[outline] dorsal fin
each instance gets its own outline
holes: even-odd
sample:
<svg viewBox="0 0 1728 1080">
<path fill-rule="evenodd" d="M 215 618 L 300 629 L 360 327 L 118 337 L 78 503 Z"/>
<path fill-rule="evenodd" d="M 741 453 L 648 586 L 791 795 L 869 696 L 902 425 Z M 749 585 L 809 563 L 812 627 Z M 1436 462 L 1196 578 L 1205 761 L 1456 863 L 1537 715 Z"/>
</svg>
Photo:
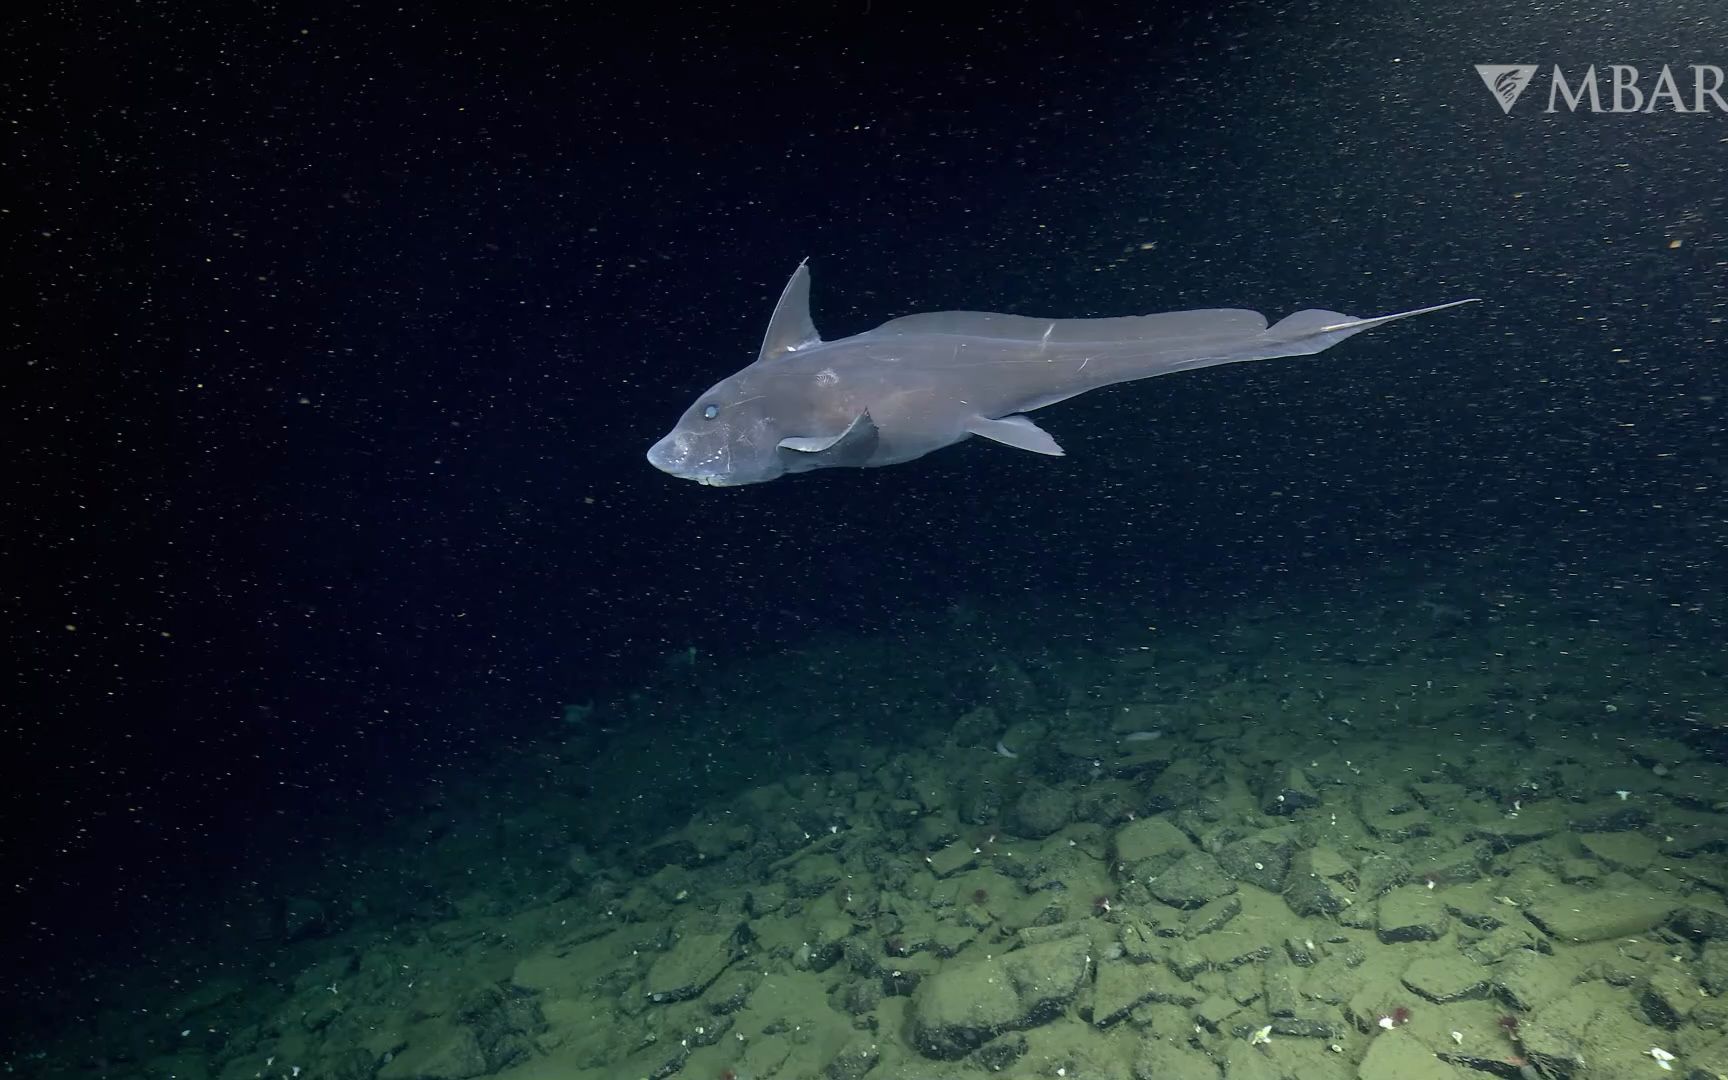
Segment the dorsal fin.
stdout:
<svg viewBox="0 0 1728 1080">
<path fill-rule="evenodd" d="M 773 314 L 757 362 L 772 360 L 821 342 L 810 316 L 809 309 L 810 277 L 806 258 L 797 267 L 779 299 Z"/>
</svg>

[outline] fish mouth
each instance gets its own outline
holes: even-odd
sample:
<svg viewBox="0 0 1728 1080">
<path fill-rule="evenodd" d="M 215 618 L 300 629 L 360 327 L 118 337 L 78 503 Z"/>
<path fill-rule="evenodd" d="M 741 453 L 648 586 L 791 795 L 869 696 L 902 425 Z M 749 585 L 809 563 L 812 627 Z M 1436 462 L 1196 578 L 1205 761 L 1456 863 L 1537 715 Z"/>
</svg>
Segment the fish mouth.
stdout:
<svg viewBox="0 0 1728 1080">
<path fill-rule="evenodd" d="M 733 480 L 729 473 L 711 471 L 701 467 L 712 464 L 712 457 L 693 468 L 690 464 L 690 453 L 678 441 L 674 435 L 668 435 L 653 445 L 646 454 L 647 459 L 653 467 L 674 477 L 688 480 L 707 486 L 737 486 L 737 481 Z"/>
</svg>

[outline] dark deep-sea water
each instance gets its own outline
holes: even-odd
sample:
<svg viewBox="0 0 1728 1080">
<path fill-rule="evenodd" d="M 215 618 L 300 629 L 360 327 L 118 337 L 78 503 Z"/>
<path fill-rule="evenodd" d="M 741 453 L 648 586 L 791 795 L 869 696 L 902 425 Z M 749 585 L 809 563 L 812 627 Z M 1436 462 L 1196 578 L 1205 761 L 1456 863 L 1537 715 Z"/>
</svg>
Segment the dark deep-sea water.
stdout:
<svg viewBox="0 0 1728 1080">
<path fill-rule="evenodd" d="M 790 11 L 332 10 L 53 7 L 20 18 L 3 46 L 14 302 L 1 436 L 9 453 L 7 613 L 17 673 L 4 730 L 5 1067 L 19 1076 L 204 1078 L 1075 1077 L 1715 1076 L 1728 1074 L 1728 690 L 1724 684 L 1724 145 L 1728 17 L 1714 5 L 1341 5 L 1018 8 L 915 15 L 874 2 Z M 712 489 L 655 472 L 643 455 L 705 389 L 753 361 L 787 274 L 810 258 L 814 325 L 831 340 L 913 312 L 969 309 L 1072 319 L 1220 307 L 1374 315 L 1474 296 L 1482 303 L 1375 329 L 1316 356 L 1222 366 L 1094 391 L 1036 414 L 1067 455 L 1047 458 L 976 438 L 909 463 Z M 1504 110 L 1475 65 L 1524 65 L 1525 90 Z"/>
</svg>

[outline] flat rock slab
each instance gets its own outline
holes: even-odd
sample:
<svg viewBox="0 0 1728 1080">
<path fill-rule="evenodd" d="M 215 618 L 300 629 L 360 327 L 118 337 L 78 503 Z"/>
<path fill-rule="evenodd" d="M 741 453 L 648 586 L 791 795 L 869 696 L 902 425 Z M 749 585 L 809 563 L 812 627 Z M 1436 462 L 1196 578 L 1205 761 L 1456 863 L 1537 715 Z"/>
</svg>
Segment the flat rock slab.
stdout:
<svg viewBox="0 0 1728 1080">
<path fill-rule="evenodd" d="M 821 851 L 798 857 L 784 877 L 784 884 L 790 894 L 804 898 L 815 897 L 831 889 L 847 874 L 844 867 L 831 852 Z"/>
<path fill-rule="evenodd" d="M 1429 855 L 1415 863 L 1416 878 L 1434 880 L 1440 888 L 1447 888 L 1475 881 L 1483 877 L 1483 869 L 1491 860 L 1491 849 L 1487 844 L 1478 843 L 1460 846 Z"/>
<path fill-rule="evenodd" d="M 1543 930 L 1557 940 L 1572 943 L 1594 942 L 1641 934 L 1666 921 L 1681 904 L 1678 899 L 1624 875 L 1614 874 L 1593 888 L 1559 888 L 1524 908 L 1525 914 Z"/>
<path fill-rule="evenodd" d="M 1188 913 L 1183 923 L 1183 933 L 1190 938 L 1212 933 L 1222 928 L 1242 912 L 1242 902 L 1240 896 L 1230 895 L 1218 899 Z"/>
<path fill-rule="evenodd" d="M 513 984 L 525 991 L 544 994 L 554 998 L 578 998 L 584 996 L 595 972 L 603 971 L 627 961 L 633 942 L 627 932 L 611 931 L 599 937 L 573 945 L 562 942 L 524 957 L 517 964 L 512 975 Z"/>
<path fill-rule="evenodd" d="M 1460 955 L 1424 957 L 1413 962 L 1405 971 L 1402 977 L 1404 985 L 1427 1000 L 1440 1004 L 1485 997 L 1490 989 L 1490 976 L 1486 969 Z"/>
<path fill-rule="evenodd" d="M 1472 801 L 1472 794 L 1462 785 L 1443 782 L 1418 782 L 1410 785 L 1410 793 L 1431 813 L 1444 817 L 1454 814 L 1457 808 Z"/>
<path fill-rule="evenodd" d="M 1587 833 L 1579 837 L 1580 844 L 1595 857 L 1613 869 L 1626 870 L 1642 870 L 1652 865 L 1661 857 L 1658 843 L 1639 833 L 1627 832 Z"/>
<path fill-rule="evenodd" d="M 1286 889 L 1282 890 L 1288 906 L 1298 915 L 1318 915 L 1339 913 L 1347 907 L 1357 877 L 1354 867 L 1341 855 L 1329 847 L 1318 846 L 1297 853 L 1293 856 Z"/>
<path fill-rule="evenodd" d="M 1259 801 L 1262 812 L 1274 815 L 1287 815 L 1319 805 L 1321 800 L 1317 791 L 1303 769 L 1294 763 L 1283 763 L 1271 767 L 1264 776 L 1259 788 Z"/>
<path fill-rule="evenodd" d="M 1572 1076 L 1582 1073 L 1588 1063 L 1592 1075 L 1633 1078 L 1648 1075 L 1651 1070 L 1644 1049 L 1651 1044 L 1651 1028 L 1625 1010 L 1619 990 L 1598 981 L 1575 986 L 1562 996 L 1540 1006 L 1520 1024 L 1520 1039 L 1526 1054 L 1545 1076 Z"/>
<path fill-rule="evenodd" d="M 1266 830 L 1227 845 L 1217 852 L 1218 862 L 1225 872 L 1235 879 L 1252 884 L 1272 893 L 1280 893 L 1288 876 L 1291 860 L 1300 838 L 1294 829 L 1286 827 Z"/>
<path fill-rule="evenodd" d="M 1431 815 L 1406 789 L 1395 785 L 1383 785 L 1363 792 L 1358 799 L 1358 814 L 1372 834 L 1379 838 L 1401 842 L 1412 838 L 1430 835 L 1433 830 Z"/>
<path fill-rule="evenodd" d="M 1494 931 L 1512 921 L 1522 926 L 1526 921 L 1519 917 L 1518 908 L 1504 902 L 1497 890 L 1502 887 L 1498 881 L 1488 880 L 1438 890 L 1449 913 L 1472 928 L 1484 931 Z"/>
<path fill-rule="evenodd" d="M 434 1036 L 430 1030 L 416 1032 L 416 1037 L 403 1052 L 397 1054 L 378 1071 L 379 1080 L 461 1080 L 482 1075 L 489 1071 L 484 1054 L 473 1031 L 467 1027 L 451 1026 L 448 1031 Z"/>
<path fill-rule="evenodd" d="M 1148 885 L 1149 891 L 1158 899 L 1171 906 L 1186 909 L 1197 908 L 1237 890 L 1237 883 L 1225 874 L 1212 854 L 1192 852 L 1158 874 Z"/>
<path fill-rule="evenodd" d="M 911 1037 L 916 1048 L 927 1057 L 942 1059 L 959 1058 L 1002 1032 L 1034 1027 L 1055 1018 L 1077 993 L 1090 965 L 1090 943 L 1085 937 L 1046 942 L 974 962 L 949 965 L 923 981 L 915 993 L 911 1013 Z"/>
<path fill-rule="evenodd" d="M 684 1000 L 697 996 L 718 978 L 721 973 L 739 954 L 734 933 L 689 934 L 655 960 L 650 968 L 645 988 L 649 1001 L 659 1004 Z"/>
<path fill-rule="evenodd" d="M 1472 803 L 1461 809 L 1460 817 L 1469 825 L 1467 836 L 1470 840 L 1485 839 L 1502 848 L 1533 841 L 1561 832 L 1569 826 L 1562 805 L 1551 800 L 1529 804 L 1522 804 L 1519 810 L 1507 810 L 1485 803 Z"/>
<path fill-rule="evenodd" d="M 1185 833 L 1164 818 L 1147 818 L 1132 822 L 1117 830 L 1112 844 L 1117 861 L 1133 865 L 1161 856 L 1173 859 L 1191 851 L 1194 847 Z"/>
<path fill-rule="evenodd" d="M 1728 910 L 1692 897 L 1677 914 L 1673 922 L 1674 929 L 1694 941 L 1706 941 L 1711 940 L 1728 942 Z"/>
<path fill-rule="evenodd" d="M 1268 959 L 1276 952 L 1276 944 L 1249 934 L 1214 934 L 1201 937 L 1193 943 L 1195 949 L 1211 968 L 1218 970 L 1228 970 Z"/>
<path fill-rule="evenodd" d="M 938 878 L 945 879 L 963 871 L 971 869 L 978 864 L 980 853 L 975 845 L 962 841 L 955 841 L 928 857 L 927 864 Z"/>
<path fill-rule="evenodd" d="M 1204 1054 L 1172 1041 L 1152 1036 L 1142 1041 L 1131 1067 L 1134 1080 L 1210 1080 L 1218 1076 L 1217 1065 Z"/>
<path fill-rule="evenodd" d="M 1438 940 L 1447 930 L 1451 918 L 1437 892 L 1422 885 L 1408 885 L 1392 890 L 1380 899 L 1377 911 L 1377 932 L 1382 942 L 1389 943 Z"/>
<path fill-rule="evenodd" d="M 1094 994 L 1094 1023 L 1101 1027 L 1120 1021 L 1135 1008 L 1149 1001 L 1166 1003 L 1189 1007 L 1197 1003 L 1202 995 L 1193 987 L 1184 983 L 1164 966 L 1159 964 L 1117 963 L 1100 964 Z"/>
<path fill-rule="evenodd" d="M 1466 1080 L 1479 1074 L 1465 1071 L 1440 1060 L 1432 1051 L 1407 1031 L 1393 1030 L 1375 1036 L 1357 1069 L 1357 1080 Z"/>
<path fill-rule="evenodd" d="M 1633 831 L 1650 823 L 1650 813 L 1643 804 L 1614 799 L 1605 799 L 1581 806 L 1573 806 L 1569 812 L 1569 827 L 1575 831 L 1582 833 Z"/>
</svg>

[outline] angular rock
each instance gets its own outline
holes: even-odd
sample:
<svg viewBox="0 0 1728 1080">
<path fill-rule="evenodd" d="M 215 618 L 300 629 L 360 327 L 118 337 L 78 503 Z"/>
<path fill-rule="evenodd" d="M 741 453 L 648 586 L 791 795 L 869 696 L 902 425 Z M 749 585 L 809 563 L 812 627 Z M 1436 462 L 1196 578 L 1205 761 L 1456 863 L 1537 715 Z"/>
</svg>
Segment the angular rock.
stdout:
<svg viewBox="0 0 1728 1080">
<path fill-rule="evenodd" d="M 1639 1004 L 1646 1018 L 1655 1025 L 1670 1030 L 1678 1028 L 1702 996 L 1699 985 L 1678 971 L 1660 969 L 1653 973 L 1639 995 Z"/>
<path fill-rule="evenodd" d="M 1507 850 L 1514 846 L 1544 838 L 1566 829 L 1567 823 L 1562 805 L 1554 801 L 1521 804 L 1520 809 L 1509 811 L 1484 803 L 1473 803 L 1463 809 L 1461 816 L 1469 825 L 1466 837 L 1471 840 L 1486 840 L 1497 850 Z"/>
<path fill-rule="evenodd" d="M 728 1016 L 741 1010 L 749 1003 L 750 996 L 759 986 L 763 980 L 761 973 L 754 971 L 734 971 L 714 983 L 705 994 L 704 1005 L 710 1013 L 718 1017 Z"/>
<path fill-rule="evenodd" d="M 1189 757 L 1175 762 L 1147 787 L 1148 805 L 1161 810 L 1193 806 L 1211 797 L 1223 782 L 1216 768 L 1196 757 Z"/>
<path fill-rule="evenodd" d="M 682 936 L 672 949 L 658 956 L 649 969 L 645 989 L 649 1001 L 658 1004 L 680 1001 L 697 996 L 720 976 L 723 970 L 739 956 L 736 933 L 697 933 Z"/>
<path fill-rule="evenodd" d="M 1014 804 L 1009 819 L 1010 827 L 1019 835 L 1039 840 L 1058 831 L 1072 819 L 1074 808 L 1074 796 L 1065 789 L 1039 785 L 1027 789 Z"/>
<path fill-rule="evenodd" d="M 843 982 L 830 996 L 832 1003 L 839 1009 L 856 1017 L 872 1011 L 880 1005 L 884 997 L 883 980 L 856 979 Z"/>
<path fill-rule="evenodd" d="M 314 1066 L 305 1070 L 305 1074 L 315 1073 L 326 1080 L 373 1080 L 380 1067 L 379 1056 L 361 1047 L 351 1047 L 335 1052 L 316 1061 Z M 200 1074 L 189 1068 L 178 1068 L 170 1074 L 182 1080 L 192 1080 Z"/>
<path fill-rule="evenodd" d="M 846 874 L 845 869 L 832 853 L 824 851 L 802 856 L 794 861 L 785 877 L 785 882 L 788 892 L 793 896 L 807 898 L 818 896 L 834 888 Z"/>
<path fill-rule="evenodd" d="M 1556 958 L 1532 951 L 1521 951 L 1511 954 L 1494 968 L 1496 993 L 1517 1011 L 1528 1013 L 1557 994 L 1557 988 L 1566 986 L 1572 973 Z"/>
<path fill-rule="evenodd" d="M 1644 835 L 1634 832 L 1602 832 L 1598 833 L 1588 833 L 1579 837 L 1580 844 L 1596 858 L 1613 869 L 1629 871 L 1642 870 L 1654 864 L 1660 856 L 1657 843 Z"/>
<path fill-rule="evenodd" d="M 1499 929 L 1512 920 L 1523 926 L 1527 921 L 1519 916 L 1518 909 L 1505 904 L 1497 891 L 1499 884 L 1492 881 L 1485 881 L 1444 889 L 1441 898 L 1450 914 L 1474 929 L 1491 932 Z"/>
<path fill-rule="evenodd" d="M 1321 800 L 1318 793 L 1302 768 L 1294 763 L 1281 763 L 1271 767 L 1261 782 L 1259 789 L 1259 803 L 1261 812 L 1272 815 L 1286 815 L 1319 805 Z"/>
<path fill-rule="evenodd" d="M 1462 785 L 1444 782 L 1416 782 L 1410 786 L 1410 793 L 1433 815 L 1444 820 L 1455 816 L 1458 808 L 1472 800 L 1469 790 Z"/>
<path fill-rule="evenodd" d="M 485 1063 L 487 1073 L 497 1072 L 532 1056 L 534 1052 L 533 1037 L 546 1029 L 547 1025 L 534 995 L 519 988 L 506 989 L 497 985 L 486 985 L 468 994 L 457 1007 L 456 1019 L 471 1031 Z"/>
<path fill-rule="evenodd" d="M 823 1073 L 824 1080 L 859 1080 L 874 1068 L 880 1059 L 879 1044 L 877 1040 L 860 1035 L 853 1038 L 826 1066 Z"/>
<path fill-rule="evenodd" d="M 1712 941 L 1705 945 L 1696 967 L 1698 977 L 1705 989 L 1718 996 L 1728 992 L 1728 945 Z"/>
<path fill-rule="evenodd" d="M 928 857 L 926 863 L 938 878 L 945 879 L 976 866 L 981 855 L 974 845 L 961 840 L 955 841 Z"/>
<path fill-rule="evenodd" d="M 1227 996 L 1217 995 L 1203 1000 L 1194 1008 L 1192 1016 L 1194 1022 L 1213 1034 L 1225 1028 L 1230 1018 L 1240 1013 L 1243 1007 Z"/>
<path fill-rule="evenodd" d="M 377 1072 L 378 1080 L 467 1080 L 487 1073 L 485 1057 L 472 1031 L 464 1027 L 456 1027 L 437 1038 L 419 1038 L 401 1053 L 396 1055 Z"/>
<path fill-rule="evenodd" d="M 1526 915 L 1550 936 L 1567 943 L 1583 943 L 1641 934 L 1667 920 L 1680 905 L 1679 899 L 1622 874 L 1611 874 L 1591 889 L 1556 888 L 1547 892 L 1524 909 Z"/>
<path fill-rule="evenodd" d="M 1348 905 L 1333 916 L 1339 926 L 1356 930 L 1373 931 L 1377 929 L 1377 912 L 1376 905 L 1370 903 Z"/>
<path fill-rule="evenodd" d="M 1275 1020 L 1271 1024 L 1272 1034 L 1290 1037 L 1322 1039 L 1330 1041 L 1342 1038 L 1349 1029 L 1348 1025 L 1339 1018 L 1327 1019 L 1316 1019 L 1309 1017 L 1294 1017 Z"/>
<path fill-rule="evenodd" d="M 1342 1006 L 1350 1001 L 1363 981 L 1362 975 L 1359 970 L 1363 962 L 1361 945 L 1346 945 L 1328 953 L 1302 979 L 1302 988 L 1305 995 L 1316 1002 L 1328 1006 Z"/>
<path fill-rule="evenodd" d="M 1152 895 L 1170 906 L 1187 909 L 1197 908 L 1211 901 L 1234 892 L 1237 888 L 1237 883 L 1225 875 L 1214 857 L 1203 852 L 1193 852 L 1161 872 L 1147 886 Z"/>
<path fill-rule="evenodd" d="M 1640 829 L 1650 822 L 1649 810 L 1643 804 L 1615 799 L 1608 799 L 1580 808 L 1572 808 L 1570 815 L 1570 826 L 1574 831 L 1585 833 L 1630 831 Z"/>
<path fill-rule="evenodd" d="M 648 876 L 667 866 L 680 866 L 694 869 L 702 860 L 696 847 L 687 839 L 676 837 L 639 849 L 632 863 L 638 874 Z"/>
<path fill-rule="evenodd" d="M 1695 941 L 1702 940 L 1728 941 L 1728 910 L 1701 901 L 1696 898 L 1690 898 L 1675 915 L 1672 924 L 1674 930 Z"/>
<path fill-rule="evenodd" d="M 1476 881 L 1483 877 L 1483 868 L 1489 865 L 1494 855 L 1488 844 L 1479 843 L 1454 847 L 1434 838 L 1412 845 L 1411 853 L 1415 877 L 1421 880 L 1434 880 L 1439 887 L 1452 887 Z"/>
<path fill-rule="evenodd" d="M 1359 899 L 1377 899 L 1398 886 L 1406 883 L 1416 877 L 1402 848 L 1395 848 L 1365 856 L 1358 867 Z"/>
<path fill-rule="evenodd" d="M 1224 1064 L 1224 1080 L 1283 1080 L 1285 1074 L 1273 1064 L 1271 1059 L 1261 1047 L 1250 1047 L 1244 1040 L 1228 1043 L 1227 1057 Z"/>
<path fill-rule="evenodd" d="M 1346 908 L 1354 890 L 1356 875 L 1353 866 L 1332 848 L 1316 847 L 1294 854 L 1284 895 L 1287 904 L 1296 914 L 1305 916 L 1334 914 Z"/>
<path fill-rule="evenodd" d="M 1194 849 L 1186 834 L 1164 817 L 1151 817 L 1130 822 L 1117 830 L 1112 840 L 1115 861 L 1133 866 L 1152 860 L 1162 858 L 1171 862 Z"/>
<path fill-rule="evenodd" d="M 1378 901 L 1376 928 L 1380 940 L 1388 944 L 1404 942 L 1437 940 L 1445 934 L 1451 919 L 1436 892 L 1419 885 L 1409 885 L 1392 890 Z"/>
<path fill-rule="evenodd" d="M 1425 1045 L 1407 1030 L 1396 1029 L 1378 1034 L 1372 1039 L 1367 1052 L 1357 1067 L 1356 1076 L 1359 1080 L 1466 1080 L 1479 1074 L 1454 1067 L 1442 1061 Z"/>
<path fill-rule="evenodd" d="M 1264 988 L 1264 1009 L 1267 1015 L 1274 1018 L 1288 1018 L 1297 1015 L 1301 1002 L 1298 984 L 1299 975 L 1292 962 L 1281 954 L 1275 954 L 1264 966 L 1263 974 Z"/>
<path fill-rule="evenodd" d="M 1407 988 L 1431 1002 L 1442 1004 L 1463 1000 L 1486 997 L 1490 989 L 1490 974 L 1486 969 L 1459 955 L 1421 957 L 1411 963 L 1403 972 L 1402 981 Z"/>
<path fill-rule="evenodd" d="M 1011 1066 L 1027 1053 L 1030 1048 L 1028 1041 L 1024 1035 L 1017 1033 L 994 1039 L 979 1049 L 973 1056 L 973 1061 L 981 1068 L 989 1073 L 999 1073 Z"/>
<path fill-rule="evenodd" d="M 1358 801 L 1358 809 L 1362 821 L 1377 838 L 1398 842 L 1432 833 L 1432 822 L 1429 814 L 1406 789 L 1396 785 L 1379 785 L 1362 792 Z"/>
<path fill-rule="evenodd" d="M 1217 859 L 1224 872 L 1237 880 L 1249 883 L 1274 893 L 1281 892 L 1290 872 L 1291 860 L 1296 848 L 1296 832 L 1290 828 L 1268 829 L 1228 844 L 1218 851 Z"/>
<path fill-rule="evenodd" d="M 784 907 L 786 900 L 785 889 L 777 884 L 763 884 L 752 887 L 746 894 L 746 912 L 753 918 L 760 918 L 780 910 Z"/>
<path fill-rule="evenodd" d="M 1242 912 L 1242 900 L 1234 894 L 1217 899 L 1191 912 L 1185 919 L 1184 931 L 1187 936 L 1193 937 L 1214 932 L 1222 927 Z"/>
<path fill-rule="evenodd" d="M 1133 1080 L 1217 1080 L 1219 1073 L 1218 1066 L 1207 1056 L 1186 1046 L 1150 1035 L 1140 1045 L 1131 1067 Z"/>
<path fill-rule="evenodd" d="M 1274 945 L 1251 934 L 1243 933 L 1208 934 L 1196 940 L 1193 945 L 1199 956 L 1204 959 L 1206 967 L 1214 970 L 1225 971 L 1248 964 L 1265 960 L 1276 952 Z"/>
<path fill-rule="evenodd" d="M 923 981 L 913 998 L 909 1030 L 914 1046 L 927 1057 L 947 1060 L 961 1057 L 1001 1032 L 1030 1028 L 1054 1019 L 1078 992 L 1089 966 L 1090 945 L 1086 938 L 1071 938 L 1028 947 L 984 960 L 949 965 Z"/>
<path fill-rule="evenodd" d="M 1539 931 L 1525 921 L 1514 924 L 1510 923 L 1498 927 L 1483 937 L 1471 942 L 1463 947 L 1463 955 L 1472 962 L 1485 966 L 1499 963 L 1518 952 L 1527 951 L 1536 952 L 1548 946 Z"/>
<path fill-rule="evenodd" d="M 1209 969 L 1211 961 L 1197 949 L 1193 942 L 1186 942 L 1169 952 L 1164 958 L 1164 962 L 1176 976 L 1186 982 L 1191 982 L 1201 973 Z"/>
<path fill-rule="evenodd" d="M 1159 1002 L 1191 1007 L 1201 998 L 1199 993 L 1179 980 L 1174 974 L 1162 965 L 1141 965 L 1114 962 L 1099 964 L 1093 1000 L 1093 1023 L 1100 1027 L 1108 1026 L 1125 1018 L 1138 1006 L 1147 1002 Z"/>
<path fill-rule="evenodd" d="M 1586 1061 L 1593 1056 L 1589 1046 L 1592 1029 L 1600 1022 L 1600 1004 L 1588 993 L 1575 990 L 1543 1006 L 1519 1025 L 1520 1042 L 1525 1055 L 1546 1075 L 1571 1076 L 1582 1070 Z"/>
</svg>

